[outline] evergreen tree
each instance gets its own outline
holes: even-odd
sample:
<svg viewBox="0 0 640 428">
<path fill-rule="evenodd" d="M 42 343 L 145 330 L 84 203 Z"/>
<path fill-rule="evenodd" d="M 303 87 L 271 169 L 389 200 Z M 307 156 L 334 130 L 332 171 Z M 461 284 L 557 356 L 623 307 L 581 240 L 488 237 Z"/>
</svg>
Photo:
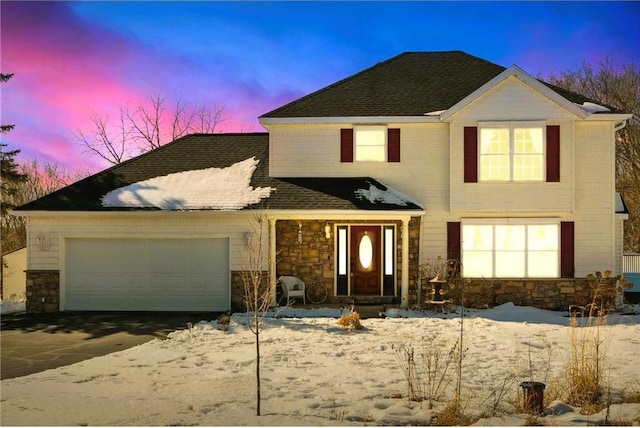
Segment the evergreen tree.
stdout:
<svg viewBox="0 0 640 428">
<path fill-rule="evenodd" d="M 14 241 L 15 236 L 8 226 L 10 223 L 8 210 L 14 207 L 15 196 L 18 192 L 21 184 L 27 181 L 27 175 L 19 173 L 18 166 L 15 161 L 15 157 L 21 150 L 6 150 L 7 144 L 0 143 L 0 210 L 3 241 L 4 246 L 14 247 L 10 244 Z M 13 129 L 15 125 L 6 125 L 2 124 L 0 128 L 2 134 L 6 133 Z M 14 75 L 12 74 L 0 74 L 0 82 L 5 83 Z M 24 240 L 23 236 L 22 239 L 17 239 L 21 244 Z M 3 248 L 4 251 L 13 248 Z"/>
</svg>

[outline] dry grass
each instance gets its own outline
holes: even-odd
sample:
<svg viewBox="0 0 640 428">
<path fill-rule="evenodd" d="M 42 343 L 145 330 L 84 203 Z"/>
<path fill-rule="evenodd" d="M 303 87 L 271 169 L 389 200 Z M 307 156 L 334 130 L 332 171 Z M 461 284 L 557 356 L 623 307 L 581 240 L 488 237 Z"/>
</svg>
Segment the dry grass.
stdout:
<svg viewBox="0 0 640 428">
<path fill-rule="evenodd" d="M 363 329 L 360 316 L 358 312 L 350 312 L 349 314 L 343 315 L 338 319 L 337 323 L 346 330 L 350 331 Z"/>
<path fill-rule="evenodd" d="M 602 393 L 602 384 L 604 363 L 606 354 L 604 345 L 600 336 L 600 325 L 580 327 L 574 317 L 571 321 L 570 355 L 568 364 L 566 368 L 565 375 L 568 396 L 566 401 L 570 404 L 582 407 L 599 403 Z"/>
<path fill-rule="evenodd" d="M 446 405 L 433 419 L 431 425 L 438 426 L 466 426 L 471 424 L 475 421 L 465 414 L 460 398 L 455 398 Z"/>
<path fill-rule="evenodd" d="M 577 310 L 571 310 L 572 315 L 570 325 L 571 330 L 569 362 L 566 367 L 564 379 L 567 393 L 566 401 L 572 405 L 582 407 L 584 412 L 599 411 L 603 406 L 604 378 L 604 371 L 606 356 L 605 332 L 603 330 L 608 302 L 615 291 L 615 283 L 617 277 L 612 278 L 609 270 L 588 275 L 593 294 L 591 303 Z"/>
</svg>

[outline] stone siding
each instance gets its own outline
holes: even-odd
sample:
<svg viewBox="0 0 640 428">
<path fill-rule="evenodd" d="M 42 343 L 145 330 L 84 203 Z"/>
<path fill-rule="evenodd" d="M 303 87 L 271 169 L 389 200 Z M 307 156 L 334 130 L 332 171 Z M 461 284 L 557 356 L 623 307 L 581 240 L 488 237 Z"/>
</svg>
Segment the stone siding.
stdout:
<svg viewBox="0 0 640 428">
<path fill-rule="evenodd" d="M 37 271 L 34 270 L 26 272 L 26 313 L 46 313 L 59 312 L 60 308 L 60 278 L 59 271 Z"/>
<path fill-rule="evenodd" d="M 570 305 L 579 305 L 583 306 L 593 301 L 593 287 L 587 279 L 465 279 L 457 280 L 446 297 L 458 305 L 461 300 L 462 288 L 461 284 L 464 284 L 464 303 L 465 307 L 480 308 L 492 307 L 511 302 L 518 306 L 530 306 L 542 309 L 567 311 Z"/>
<path fill-rule="evenodd" d="M 342 224 L 393 224 L 397 226 L 396 231 L 397 246 L 396 251 L 396 281 L 397 287 L 396 296 L 366 296 L 361 299 L 373 302 L 389 302 L 399 299 L 402 277 L 402 221 L 328 221 L 331 228 L 331 237 L 327 239 L 325 233 L 326 221 L 278 220 L 276 226 L 277 276 L 284 275 L 290 275 L 298 277 L 308 284 L 323 283 L 328 291 L 327 302 L 340 303 L 352 300 L 347 296 L 335 296 L 334 292 L 335 286 L 335 234 L 334 223 Z M 420 231 L 420 218 L 411 218 L 409 225 L 409 294 L 415 295 L 416 281 L 418 270 Z M 299 224 L 302 224 L 302 244 L 298 240 Z"/>
<path fill-rule="evenodd" d="M 333 298 L 334 268 L 334 244 L 335 240 L 333 224 L 331 222 L 331 235 L 328 240 L 325 235 L 325 221 L 278 220 L 276 224 L 276 277 L 287 275 L 299 277 L 308 285 L 323 282 L 329 291 L 328 301 Z M 298 240 L 299 224 L 302 224 L 302 244 Z"/>
<path fill-rule="evenodd" d="M 234 312 L 242 312 L 246 311 L 245 295 L 243 273 L 242 271 L 231 271 L 231 310 Z M 268 286 L 269 278 L 268 271 L 261 271 L 261 277 L 262 287 L 266 288 Z"/>
</svg>

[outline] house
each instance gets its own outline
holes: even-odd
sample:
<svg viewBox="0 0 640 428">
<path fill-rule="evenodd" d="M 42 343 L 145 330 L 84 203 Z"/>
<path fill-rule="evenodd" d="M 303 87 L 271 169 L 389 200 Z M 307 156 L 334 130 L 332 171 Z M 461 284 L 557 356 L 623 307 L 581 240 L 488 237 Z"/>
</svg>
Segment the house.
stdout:
<svg viewBox="0 0 640 428">
<path fill-rule="evenodd" d="M 25 299 L 26 293 L 26 253 L 27 255 L 26 247 L 22 247 L 2 254 L 0 265 L 1 279 L 0 284 L 1 300 L 16 300 L 21 301 Z"/>
<path fill-rule="evenodd" d="M 104 310 L 224 310 L 241 305 L 241 273 L 257 217 L 265 219 L 261 241 L 267 250 L 261 267 L 274 283 L 277 275 L 296 275 L 308 284 L 320 283 L 328 289 L 331 302 L 351 299 L 412 305 L 418 298 L 419 265 L 439 257 L 460 260 L 469 296 L 488 296 L 490 305 L 509 301 L 557 310 L 587 298 L 586 274 L 603 268 L 621 274 L 624 210 L 616 209 L 614 133 L 632 116 L 597 104 L 582 96 L 539 81 L 516 66 L 506 68 L 459 51 L 403 53 L 261 116 L 259 120 L 269 133 L 189 135 L 18 208 L 13 213 L 28 217 L 27 311 Z"/>
</svg>

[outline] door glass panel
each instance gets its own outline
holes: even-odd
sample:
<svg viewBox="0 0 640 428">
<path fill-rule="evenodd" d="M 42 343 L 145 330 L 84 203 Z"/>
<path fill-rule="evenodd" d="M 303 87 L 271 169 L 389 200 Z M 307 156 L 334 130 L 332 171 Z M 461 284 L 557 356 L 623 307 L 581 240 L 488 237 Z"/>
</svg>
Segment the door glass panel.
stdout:
<svg viewBox="0 0 640 428">
<path fill-rule="evenodd" d="M 338 230 L 338 275 L 347 275 L 347 259 L 348 255 L 347 250 L 347 229 L 344 227 L 340 227 Z"/>
<path fill-rule="evenodd" d="M 390 227 L 385 227 L 384 232 L 384 252 L 385 256 L 384 267 L 385 265 L 384 272 L 385 275 L 393 275 L 394 251 L 394 243 L 393 234 L 394 230 Z"/>
<path fill-rule="evenodd" d="M 367 234 L 363 235 L 359 244 L 359 258 L 362 268 L 367 269 L 371 267 L 373 259 L 373 244 L 371 238 Z"/>
</svg>

